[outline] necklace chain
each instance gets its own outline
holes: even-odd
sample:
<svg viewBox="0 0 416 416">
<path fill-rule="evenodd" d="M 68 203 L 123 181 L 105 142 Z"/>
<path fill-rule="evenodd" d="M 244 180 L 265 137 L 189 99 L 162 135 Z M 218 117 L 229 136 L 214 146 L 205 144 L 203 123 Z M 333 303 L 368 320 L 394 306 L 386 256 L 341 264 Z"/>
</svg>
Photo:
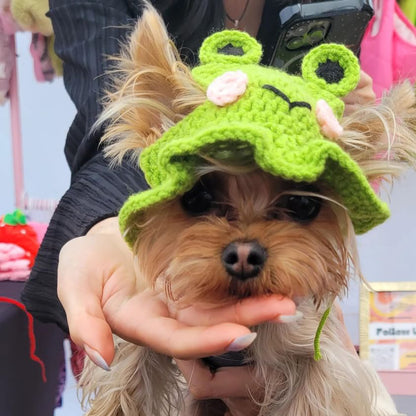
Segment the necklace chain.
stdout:
<svg viewBox="0 0 416 416">
<path fill-rule="evenodd" d="M 226 16 L 234 25 L 234 28 L 238 28 L 240 22 L 244 17 L 246 13 L 250 0 L 246 0 L 246 2 L 242 11 L 241 15 L 236 19 L 233 18 L 229 16 L 229 15 L 226 10 L 225 12 Z"/>
</svg>

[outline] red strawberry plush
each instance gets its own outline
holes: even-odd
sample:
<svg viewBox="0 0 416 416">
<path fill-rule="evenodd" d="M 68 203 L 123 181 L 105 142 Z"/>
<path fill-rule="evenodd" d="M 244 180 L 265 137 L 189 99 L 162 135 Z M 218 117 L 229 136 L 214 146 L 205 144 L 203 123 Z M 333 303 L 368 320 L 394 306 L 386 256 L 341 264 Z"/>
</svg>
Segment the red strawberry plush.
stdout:
<svg viewBox="0 0 416 416">
<path fill-rule="evenodd" d="M 26 279 L 34 262 L 35 257 L 38 251 L 39 244 L 36 232 L 31 226 L 27 224 L 25 215 L 20 210 L 16 210 L 12 214 L 8 214 L 0 219 L 0 279 L 18 280 L 22 280 Z"/>
</svg>

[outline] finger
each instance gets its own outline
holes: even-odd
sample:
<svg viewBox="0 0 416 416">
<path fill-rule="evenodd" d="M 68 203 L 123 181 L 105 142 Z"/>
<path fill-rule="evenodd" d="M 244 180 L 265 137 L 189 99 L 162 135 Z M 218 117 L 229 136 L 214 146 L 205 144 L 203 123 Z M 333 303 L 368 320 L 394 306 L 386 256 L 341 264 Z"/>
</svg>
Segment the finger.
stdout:
<svg viewBox="0 0 416 416">
<path fill-rule="evenodd" d="M 352 114 L 359 109 L 359 106 L 354 104 L 350 104 L 346 102 L 345 108 L 344 111 L 344 115 L 347 116 L 351 115 Z"/>
<path fill-rule="evenodd" d="M 68 322 L 70 336 L 74 343 L 83 348 L 91 360 L 97 365 L 105 370 L 109 370 L 114 357 L 114 346 L 111 329 L 105 320 L 103 316 L 93 316 L 93 313 L 89 313 L 83 310 L 72 313 L 71 317 Z M 84 328 L 84 330 L 79 330 L 80 326 Z"/>
<path fill-rule="evenodd" d="M 201 400 L 206 399 L 238 398 L 248 397 L 253 394 L 256 396 L 261 389 L 253 374 L 251 366 L 231 367 L 220 367 L 214 374 L 199 360 L 184 360 L 174 359 L 178 367 L 181 371 L 188 385 L 190 392 L 195 399 Z"/>
<path fill-rule="evenodd" d="M 291 299 L 278 295 L 270 295 L 243 299 L 231 304 L 218 307 L 198 307 L 194 306 L 181 310 L 177 311 L 177 319 L 189 325 L 212 325 L 220 323 L 228 322 L 246 326 L 251 326 L 270 321 L 279 321 L 280 315 L 294 315 L 296 311 L 296 305 Z"/>
<path fill-rule="evenodd" d="M 134 296 L 111 312 L 105 306 L 105 313 L 108 320 L 115 333 L 128 341 L 147 346 L 160 353 L 184 359 L 197 358 L 211 355 L 220 354 L 231 349 L 236 350 L 246 348 L 254 339 L 249 329 L 242 325 L 231 323 L 221 323 L 209 326 L 201 325 L 191 326 L 170 317 L 166 304 L 159 298 L 153 295 L 148 290 Z"/>
<path fill-rule="evenodd" d="M 88 347 L 87 353 L 93 361 L 103 367 L 103 361 L 108 365 L 112 362 L 114 355 L 114 348 L 111 329 L 105 320 L 101 305 L 102 281 L 96 270 L 91 270 L 87 263 L 83 262 L 84 256 L 80 255 L 84 247 L 82 239 L 77 239 L 66 244 L 61 251 L 58 269 L 58 296 L 66 312 L 71 339 L 82 348 Z"/>
<path fill-rule="evenodd" d="M 368 86 L 372 87 L 373 83 L 373 80 L 371 76 L 364 71 L 362 69 L 360 72 L 360 78 L 356 88 L 359 88 Z"/>
</svg>

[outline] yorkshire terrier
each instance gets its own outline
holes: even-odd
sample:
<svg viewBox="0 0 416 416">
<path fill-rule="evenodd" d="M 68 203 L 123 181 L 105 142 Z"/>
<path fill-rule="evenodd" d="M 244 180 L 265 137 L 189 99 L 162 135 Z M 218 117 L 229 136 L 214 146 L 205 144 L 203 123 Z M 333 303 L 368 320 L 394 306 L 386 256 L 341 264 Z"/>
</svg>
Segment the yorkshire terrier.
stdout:
<svg viewBox="0 0 416 416">
<path fill-rule="evenodd" d="M 387 94 L 380 103 L 363 107 L 352 115 L 343 117 L 343 102 L 339 99 L 355 88 L 360 72 L 357 60 L 351 52 L 341 45 L 320 45 L 303 58 L 302 76 L 289 75 L 277 69 L 259 66 L 261 47 L 252 37 L 239 31 L 225 31 L 214 34 L 205 41 L 199 53 L 201 65 L 191 70 L 182 63 L 158 14 L 149 5 L 118 62 L 100 121 L 108 124 L 104 138 L 107 155 L 117 162 L 128 156 L 139 159 L 151 189 L 128 198 L 119 215 L 122 232 L 138 259 L 141 286 L 163 289 L 168 299 L 184 306 L 197 302 L 219 303 L 258 295 L 281 294 L 294 299 L 304 318 L 290 324 L 266 323 L 254 328 L 259 335 L 242 356 L 264 388 L 264 396 L 258 403 L 259 415 L 310 416 L 381 416 L 398 414 L 390 398 L 381 404 L 378 396 L 387 394 L 373 369 L 345 347 L 340 334 L 340 323 L 336 313 L 329 309 L 336 298 L 344 293 L 353 274 L 361 277 L 354 239 L 355 233 L 363 233 L 385 220 L 390 212 L 375 192 L 381 182 L 395 178 L 406 168 L 414 166 L 416 153 L 415 94 L 410 84 L 404 83 Z M 116 355 L 110 374 L 87 362 L 81 381 L 89 416 L 153 416 L 191 414 L 184 407 L 185 384 L 172 358 L 115 337 Z M 215 415 L 217 410 L 209 404 L 191 407 L 194 415 Z M 204 360 L 214 371 L 220 357 L 210 357 Z"/>
</svg>

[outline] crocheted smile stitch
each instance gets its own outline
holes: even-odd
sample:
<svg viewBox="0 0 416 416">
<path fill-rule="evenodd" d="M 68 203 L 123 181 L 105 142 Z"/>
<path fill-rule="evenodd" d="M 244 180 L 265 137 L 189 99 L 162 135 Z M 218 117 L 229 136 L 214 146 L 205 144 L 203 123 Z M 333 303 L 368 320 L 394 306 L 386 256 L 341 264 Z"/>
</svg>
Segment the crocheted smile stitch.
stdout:
<svg viewBox="0 0 416 416">
<path fill-rule="evenodd" d="M 344 46 L 332 44 L 321 45 L 312 50 L 304 57 L 300 76 L 289 75 L 277 69 L 258 65 L 263 50 L 257 41 L 244 32 L 229 30 L 214 34 L 204 41 L 199 54 L 201 65 L 193 69 L 192 74 L 195 79 L 207 92 L 207 100 L 169 130 L 155 143 L 142 151 L 140 163 L 151 189 L 131 196 L 121 209 L 119 216 L 121 229 L 128 243 L 133 244 L 139 231 L 134 224 L 137 217 L 144 210 L 155 204 L 172 199 L 188 191 L 196 181 L 195 167 L 201 164 L 201 154 L 224 161 L 238 159 L 239 155 L 248 156 L 264 171 L 287 180 L 309 182 L 324 181 L 337 193 L 348 210 L 357 233 L 363 233 L 387 219 L 389 215 L 388 206 L 377 197 L 358 165 L 351 158 L 333 139 L 342 134 L 342 128 L 338 121 L 343 114 L 344 104 L 340 98 L 354 89 L 359 79 L 360 71 L 356 57 Z"/>
</svg>

